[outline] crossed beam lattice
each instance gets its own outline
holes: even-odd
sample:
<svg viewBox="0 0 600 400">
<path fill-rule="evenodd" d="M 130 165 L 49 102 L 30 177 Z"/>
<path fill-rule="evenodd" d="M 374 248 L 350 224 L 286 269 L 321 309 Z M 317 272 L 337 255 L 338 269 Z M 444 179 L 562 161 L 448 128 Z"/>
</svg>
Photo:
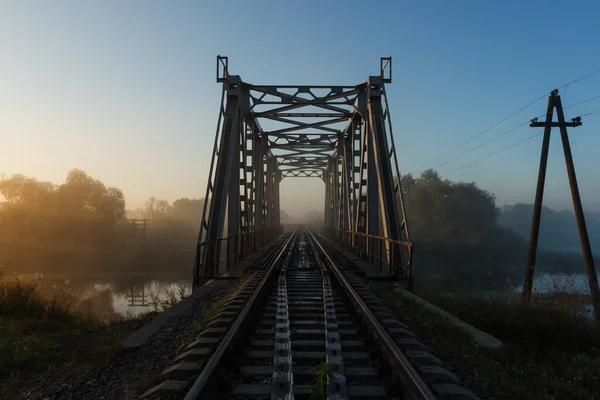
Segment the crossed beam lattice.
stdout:
<svg viewBox="0 0 600 400">
<path fill-rule="evenodd" d="M 324 226 L 409 241 L 409 237 L 385 85 L 391 82 L 391 57 L 381 59 L 379 76 L 370 76 L 365 82 L 353 86 L 301 85 L 255 85 L 244 82 L 239 76 L 229 74 L 227 57 L 217 56 L 217 81 L 223 83 L 223 93 L 198 242 L 218 239 L 225 233 L 231 235 L 277 227 L 280 223 L 279 184 L 284 177 L 320 177 L 325 183 L 325 201 Z"/>
</svg>

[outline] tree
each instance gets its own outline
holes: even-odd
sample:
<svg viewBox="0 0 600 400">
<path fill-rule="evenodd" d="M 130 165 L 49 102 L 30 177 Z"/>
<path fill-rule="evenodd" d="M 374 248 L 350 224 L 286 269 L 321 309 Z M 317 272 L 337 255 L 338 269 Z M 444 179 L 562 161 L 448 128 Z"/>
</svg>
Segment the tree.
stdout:
<svg viewBox="0 0 600 400">
<path fill-rule="evenodd" d="M 403 176 L 402 180 L 408 218 L 414 239 L 450 243 L 461 243 L 478 244 L 485 243 L 497 225 L 498 210 L 495 205 L 495 197 L 488 192 L 477 187 L 475 183 L 452 182 L 448 180 L 443 180 L 438 173 L 432 170 L 426 170 L 416 179 L 410 175 Z"/>
<path fill-rule="evenodd" d="M 49 217 L 66 220 L 94 220 L 112 224 L 125 215 L 125 200 L 122 192 L 118 188 L 107 187 L 101 182 L 88 176 L 85 172 L 75 169 L 69 172 L 64 183 L 59 186 L 20 175 L 16 175 L 0 181 L 0 193 L 5 200 L 3 209 L 5 216 L 8 211 L 14 215 L 26 215 L 31 218 L 44 219 Z"/>
<path fill-rule="evenodd" d="M 124 196 L 121 190 L 116 188 L 111 187 L 107 188 L 101 181 L 92 178 L 82 171 L 75 169 L 68 173 L 65 183 L 58 187 L 58 194 L 59 212 L 62 217 L 73 219 L 81 219 L 101 221 L 107 223 L 112 224 L 125 215 L 125 201 Z"/>
<path fill-rule="evenodd" d="M 15 175 L 9 178 L 0 180 L 0 200 L 3 200 L 0 209 L 0 264 L 9 265 L 14 269 L 42 269 L 46 266 L 63 267 L 67 264 L 82 266 L 92 258 L 99 263 L 103 263 L 102 254 L 111 244 L 116 242 L 114 234 L 117 222 L 125 215 L 125 200 L 122 192 L 118 188 L 107 187 L 100 181 L 89 176 L 85 172 L 76 169 L 69 172 L 64 183 L 57 185 L 21 175 Z M 88 250 L 95 256 L 90 256 Z"/>
<path fill-rule="evenodd" d="M 169 205 L 168 201 L 151 197 L 147 201 L 143 209 L 143 214 L 144 218 L 149 220 L 154 221 L 166 218 L 171 210 L 171 206 Z"/>
<path fill-rule="evenodd" d="M 44 182 L 19 174 L 0 180 L 0 194 L 4 197 L 6 205 L 10 206 L 31 207 L 35 208 L 39 206 L 49 198 L 56 190 L 56 186 L 49 182 Z"/>
<path fill-rule="evenodd" d="M 171 216 L 175 219 L 182 221 L 195 226 L 199 226 L 204 203 L 204 199 L 197 199 L 181 198 L 174 201 L 171 211 Z"/>
</svg>

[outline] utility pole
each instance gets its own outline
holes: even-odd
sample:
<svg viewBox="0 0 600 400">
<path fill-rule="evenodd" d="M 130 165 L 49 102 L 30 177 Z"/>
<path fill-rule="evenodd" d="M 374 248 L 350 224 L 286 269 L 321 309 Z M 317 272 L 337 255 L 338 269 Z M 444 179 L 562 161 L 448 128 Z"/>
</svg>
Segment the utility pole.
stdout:
<svg viewBox="0 0 600 400">
<path fill-rule="evenodd" d="M 544 127 L 544 133 L 540 163 L 532 221 L 528 251 L 525 269 L 525 277 L 523 285 L 522 300 L 522 305 L 530 305 L 531 295 L 538 241 L 547 162 L 551 128 L 556 126 L 560 130 L 569 182 L 586 270 L 594 312 L 595 323 L 600 324 L 600 292 L 585 220 L 568 136 L 566 127 L 577 127 L 582 125 L 580 117 L 573 118 L 570 122 L 566 122 L 561 100 L 556 88 L 549 96 L 545 122 L 537 122 L 537 118 L 531 121 L 530 127 Z M 552 122 L 555 108 L 559 122 Z"/>
</svg>

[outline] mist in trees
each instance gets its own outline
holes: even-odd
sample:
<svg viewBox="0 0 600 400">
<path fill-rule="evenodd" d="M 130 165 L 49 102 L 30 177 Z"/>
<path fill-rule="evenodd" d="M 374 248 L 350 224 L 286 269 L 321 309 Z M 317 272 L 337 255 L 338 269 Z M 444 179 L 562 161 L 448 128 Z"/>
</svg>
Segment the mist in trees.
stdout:
<svg viewBox="0 0 600 400">
<path fill-rule="evenodd" d="M 574 212 L 570 210 L 554 210 L 544 206 L 542 208 L 539 241 L 540 248 L 547 250 L 580 253 L 581 251 L 579 235 Z M 499 223 L 502 226 L 513 230 L 525 239 L 529 239 L 531 221 L 533 212 L 533 204 L 518 203 L 518 204 L 503 207 L 500 214 Z M 592 213 L 585 213 L 587 228 L 591 244 L 593 250 L 600 251 L 600 215 Z"/>
<path fill-rule="evenodd" d="M 63 184 L 55 184 L 20 175 L 16 175 L 0 180 L 0 250 L 0 264 L 5 272 L 11 272 L 101 276 L 105 274 L 116 274 L 130 272 L 158 272 L 162 270 L 177 271 L 187 277 L 190 273 L 203 201 L 199 199 L 178 199 L 172 205 L 165 200 L 150 198 L 141 210 L 127 211 L 124 195 L 118 188 L 108 187 L 79 169 L 70 170 Z M 128 218 L 147 219 L 148 223 L 135 225 Z"/>
<path fill-rule="evenodd" d="M 16 224 L 20 220 L 37 220 L 40 226 L 45 222 L 58 218 L 65 220 L 94 222 L 110 227 L 125 215 L 125 200 L 121 190 L 111 187 L 107 187 L 101 182 L 88 176 L 85 172 L 75 169 L 68 173 L 66 180 L 63 184 L 57 185 L 21 175 L 15 175 L 6 179 L 0 180 L 0 193 L 4 198 L 0 211 L 5 224 L 12 219 L 15 223 L 10 226 L 14 229 L 22 228 L 23 224 Z M 39 234 L 44 234 L 43 230 Z"/>
<path fill-rule="evenodd" d="M 443 179 L 434 170 L 426 170 L 418 178 L 409 174 L 402 177 L 402 186 L 412 240 L 415 245 L 414 268 L 420 282 L 438 279 L 432 286 L 447 289 L 453 280 L 472 287 L 500 289 L 509 278 L 514 284 L 519 285 L 523 276 L 533 205 L 519 204 L 497 208 L 494 195 L 480 188 L 474 183 L 455 182 Z M 540 244 L 545 243 L 538 248 L 537 267 L 555 270 L 583 272 L 583 261 L 581 255 L 565 254 L 559 244 L 565 239 L 564 232 L 571 232 L 571 243 L 575 245 L 579 243 L 573 214 L 566 211 L 558 212 L 545 207 L 542 215 Z M 597 222 L 591 218 L 590 237 L 594 235 Z"/>
<path fill-rule="evenodd" d="M 404 196 L 409 224 L 413 239 L 420 240 L 459 244 L 488 244 L 492 235 L 496 234 L 498 229 L 497 222 L 499 211 L 496 207 L 494 195 L 477 187 L 475 183 L 452 182 L 448 180 L 442 180 L 438 173 L 428 169 L 422 173 L 420 177 L 416 178 L 409 174 L 402 178 Z"/>
<path fill-rule="evenodd" d="M 127 210 L 126 214 L 128 218 L 145 219 L 154 222 L 169 220 L 178 220 L 195 226 L 199 224 L 204 203 L 204 199 L 197 199 L 181 198 L 174 201 L 172 205 L 166 200 L 160 199 L 151 196 L 146 202 L 143 207 L 133 210 Z"/>
<path fill-rule="evenodd" d="M 172 203 L 152 196 L 140 209 L 127 210 L 124 195 L 118 188 L 108 187 L 79 169 L 69 171 L 64 183 L 55 184 L 20 175 L 0 180 L 0 263 L 7 272 L 43 272 L 47 274 L 88 275 L 139 273 L 176 273 L 180 278 L 189 279 L 204 199 L 179 198 Z M 442 178 L 435 171 L 429 170 L 418 176 L 406 175 L 401 178 L 412 241 L 415 245 L 414 270 L 420 284 L 435 276 L 446 285 L 452 280 L 496 288 L 505 284 L 507 277 L 518 284 L 522 277 L 531 217 L 531 205 L 519 204 L 498 208 L 493 194 L 481 189 L 474 183 L 455 182 Z M 573 214 L 569 211 L 557 211 L 543 208 L 538 265 L 563 270 L 583 270 L 582 258 L 577 254 L 566 254 L 560 246 L 572 245 L 574 251 L 578 251 L 578 237 Z M 593 246 L 600 237 L 600 216 L 588 214 L 588 226 Z M 316 228 L 323 224 L 323 211 L 308 211 L 303 222 Z M 291 218 L 282 210 L 282 224 Z M 134 223 L 131 219 L 146 220 Z"/>
</svg>

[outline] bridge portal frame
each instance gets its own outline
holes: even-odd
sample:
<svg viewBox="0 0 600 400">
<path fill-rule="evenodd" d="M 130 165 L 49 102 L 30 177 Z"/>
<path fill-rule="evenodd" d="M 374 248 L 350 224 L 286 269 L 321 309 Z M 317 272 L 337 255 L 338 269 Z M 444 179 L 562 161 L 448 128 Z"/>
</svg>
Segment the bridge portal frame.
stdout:
<svg viewBox="0 0 600 400">
<path fill-rule="evenodd" d="M 219 114 L 198 239 L 198 248 L 208 249 L 203 244 L 221 239 L 225 235 L 234 236 L 263 231 L 276 232 L 280 224 L 279 192 L 281 179 L 293 177 L 320 177 L 325 184 L 324 228 L 381 237 L 411 243 L 385 84 L 392 83 L 392 57 L 381 57 L 380 73 L 357 85 L 255 85 L 244 82 L 240 76 L 229 74 L 228 57 L 217 56 L 217 81 L 223 85 Z M 412 267 L 408 248 L 386 246 L 375 256 L 388 261 L 391 274 L 401 278 L 409 275 Z M 219 273 L 212 268 L 207 268 L 210 253 L 198 250 L 195 259 L 195 269 L 200 269 L 199 279 L 207 280 Z M 237 246 L 227 249 L 224 256 L 237 260 Z M 403 267 L 392 270 L 392 260 L 402 260 Z"/>
</svg>

